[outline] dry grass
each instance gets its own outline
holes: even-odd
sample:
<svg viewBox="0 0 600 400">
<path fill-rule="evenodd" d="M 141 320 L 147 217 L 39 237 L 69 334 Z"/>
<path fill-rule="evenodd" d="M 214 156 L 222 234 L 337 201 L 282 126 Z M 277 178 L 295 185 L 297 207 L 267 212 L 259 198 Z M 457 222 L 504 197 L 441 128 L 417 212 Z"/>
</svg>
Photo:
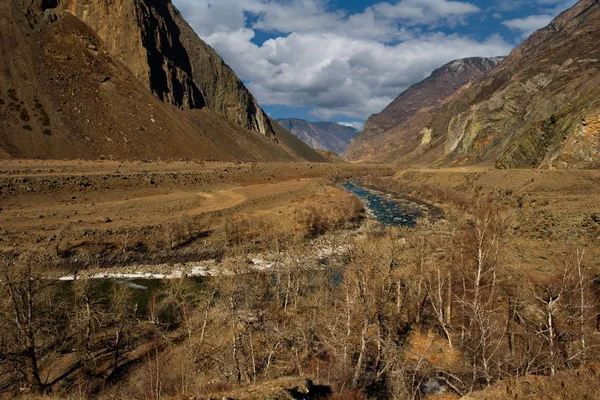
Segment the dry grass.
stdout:
<svg viewBox="0 0 600 400">
<path fill-rule="evenodd" d="M 493 386 L 478 393 L 474 393 L 464 399 L 466 400 L 502 400 L 506 399 L 515 400 L 536 400 L 540 399 L 553 400 L 596 400 L 600 398 L 600 364 L 594 363 L 586 367 L 573 371 L 563 371 L 551 377 L 543 376 L 529 376 L 524 378 L 502 381 Z"/>
<path fill-rule="evenodd" d="M 330 231 L 356 226 L 364 215 L 364 207 L 358 199 L 348 193 L 333 187 L 326 187 L 316 195 L 285 208 L 266 212 L 238 215 L 228 220 L 225 225 L 226 242 L 230 246 L 244 247 L 278 252 L 300 243 L 308 238 L 318 236 Z"/>
</svg>

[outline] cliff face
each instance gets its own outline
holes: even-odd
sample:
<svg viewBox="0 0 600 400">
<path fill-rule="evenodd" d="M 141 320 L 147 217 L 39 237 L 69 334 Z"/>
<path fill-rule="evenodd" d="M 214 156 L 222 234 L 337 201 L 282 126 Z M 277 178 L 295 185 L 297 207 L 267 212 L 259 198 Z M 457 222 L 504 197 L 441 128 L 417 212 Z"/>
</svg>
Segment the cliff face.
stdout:
<svg viewBox="0 0 600 400">
<path fill-rule="evenodd" d="M 600 49 L 597 45 L 600 39 L 600 3 L 596 0 L 583 0 L 556 18 L 551 24 L 535 33 L 513 52 L 507 60 L 485 80 L 462 93 L 442 107 L 432 121 L 432 136 L 443 145 L 443 151 L 436 164 L 492 163 L 501 168 L 533 167 L 580 168 L 596 168 L 600 166 L 600 123 Z"/>
<path fill-rule="evenodd" d="M 504 168 L 600 168 L 600 40 L 600 2 L 596 0 L 582 0 L 573 7 L 560 15 L 548 26 L 536 32 L 510 54 L 508 58 L 483 79 L 462 88 L 447 98 L 441 106 L 432 111 L 414 114 L 382 135 L 400 140 L 400 146 L 375 136 L 348 154 L 353 159 L 370 159 L 381 157 L 408 166 L 444 166 L 482 164 Z"/>
<path fill-rule="evenodd" d="M 380 113 L 373 115 L 367 120 L 363 132 L 350 145 L 345 155 L 349 160 L 393 161 L 398 152 L 402 152 L 414 145 L 413 140 L 415 136 L 422 135 L 431 117 L 431 113 L 437 110 L 446 99 L 464 86 L 480 81 L 493 69 L 505 59 L 505 57 L 487 58 L 479 58 L 475 57 L 453 61 L 432 72 L 429 77 L 411 87 L 401 94 Z M 411 121 L 417 114 L 421 118 Z"/>
<path fill-rule="evenodd" d="M 103 40 L 111 52 L 123 61 L 146 86 L 161 99 L 180 107 L 191 108 L 201 108 L 205 105 L 230 122 L 247 129 L 256 131 L 271 137 L 274 133 L 270 121 L 255 99 L 231 69 L 212 48 L 202 41 L 185 21 L 169 0 L 59 0 L 61 7 L 67 10 L 93 28 Z"/>
<path fill-rule="evenodd" d="M 344 153 L 352 139 L 359 135 L 360 132 L 354 128 L 342 125 L 332 122 L 310 122 L 305 120 L 293 118 L 287 119 L 277 119 L 277 122 L 294 135 L 310 146 L 316 149 L 328 151 L 336 153 L 340 155 Z"/>
<path fill-rule="evenodd" d="M 261 108 L 257 101 L 231 69 L 214 50 L 198 37 L 176 9 L 169 3 L 170 13 L 181 33 L 180 39 L 187 51 L 191 62 L 192 74 L 194 81 L 204 96 L 207 106 L 228 120 L 247 129 L 254 130 L 270 136 L 275 132 L 270 119 Z"/>
<path fill-rule="evenodd" d="M 184 35 L 180 30 L 186 27 L 168 0 L 7 0 L 0 2 L 0 158 L 50 158 L 203 159 L 260 161 L 327 160 L 283 129 L 277 130 L 236 76 L 215 53 L 190 31 Z M 195 42 L 205 54 L 205 70 L 189 57 L 201 51 L 188 46 Z"/>
</svg>

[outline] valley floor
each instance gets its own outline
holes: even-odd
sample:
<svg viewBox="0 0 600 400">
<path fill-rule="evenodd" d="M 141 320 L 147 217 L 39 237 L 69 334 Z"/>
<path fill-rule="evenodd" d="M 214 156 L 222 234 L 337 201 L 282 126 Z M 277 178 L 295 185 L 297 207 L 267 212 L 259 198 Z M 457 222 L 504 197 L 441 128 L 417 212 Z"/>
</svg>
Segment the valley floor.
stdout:
<svg viewBox="0 0 600 400">
<path fill-rule="evenodd" d="M 522 360 L 515 356 L 530 336 L 542 351 L 527 361 L 527 370 L 547 375 L 548 358 L 542 322 L 508 319 L 515 342 L 504 343 L 503 318 L 517 300 L 525 313 L 539 306 L 534 296 L 557 285 L 573 253 L 580 254 L 586 277 L 600 276 L 600 171 L 499 170 L 483 168 L 462 168 L 431 170 L 400 170 L 388 165 L 295 163 L 115 162 L 17 160 L 0 162 L 0 250 L 9 255 L 43 250 L 64 263 L 38 263 L 35 268 L 59 268 L 34 272 L 63 274 L 78 270 L 122 272 L 129 265 L 162 266 L 181 263 L 217 260 L 231 266 L 249 264 L 252 254 L 263 253 L 298 261 L 320 237 L 324 247 L 350 249 L 342 260 L 312 259 L 320 267 L 307 270 L 287 266 L 275 269 L 277 278 L 248 278 L 248 282 L 230 282 L 223 278 L 208 292 L 188 309 L 177 303 L 180 313 L 167 325 L 150 315 L 153 328 L 142 320 L 131 326 L 131 341 L 115 359 L 110 375 L 111 327 L 121 323 L 112 308 L 98 328 L 94 347 L 85 350 L 98 356 L 88 390 L 97 394 L 110 380 L 112 395 L 135 396 L 144 393 L 136 379 L 146 379 L 153 355 L 168 365 L 172 357 L 188 369 L 208 368 L 201 378 L 186 378 L 186 387 L 203 388 L 205 395 L 233 391 L 235 398 L 260 398 L 261 386 L 271 391 L 283 384 L 305 391 L 313 384 L 303 378 L 309 377 L 340 391 L 339 398 L 362 399 L 366 389 L 352 398 L 345 388 L 351 383 L 354 388 L 391 368 L 412 381 L 390 389 L 418 398 L 422 378 L 443 373 L 469 380 L 467 326 L 468 312 L 458 307 L 471 297 L 469 271 L 472 261 L 458 261 L 475 253 L 472 236 L 489 209 L 494 211 L 493 223 L 502 224 L 503 235 L 484 240 L 487 251 L 497 253 L 484 267 L 494 271 L 482 289 L 498 302 L 487 314 L 500 326 L 493 339 L 498 341 L 497 353 L 498 371 L 520 371 Z M 411 196 L 444 211 L 443 221 L 422 221 L 414 228 L 387 230 L 361 224 L 362 210 L 356 199 L 337 184 L 356 179 L 393 196 Z M 78 333 L 76 328 L 64 344 L 42 343 L 40 368 L 53 377 L 70 372 L 71 378 L 55 389 L 72 392 L 85 375 L 78 371 L 74 341 Z M 590 361 L 596 356 L 597 327 L 590 315 L 586 323 Z M 233 383 L 233 360 L 237 363 L 238 381 L 250 382 L 261 371 L 261 384 L 246 392 Z M 564 346 L 565 360 L 560 368 L 582 367 L 576 348 Z M 436 323 L 436 306 L 446 305 L 455 314 L 452 324 Z M 319 268 L 349 275 L 344 283 L 314 273 Z M 442 290 L 455 290 L 455 297 L 434 298 L 429 293 L 434 282 Z M 357 307 L 364 284 L 377 295 L 363 299 L 365 308 Z M 452 398 L 468 393 L 468 385 L 454 382 L 457 389 Z M 233 315 L 233 326 L 227 319 L 235 297 L 242 296 Z M 556 319 L 567 328 L 571 317 L 566 311 Z M 188 294 L 173 283 L 169 296 Z M 231 302 L 213 296 L 218 291 L 231 294 Z M 278 381 L 282 377 L 301 374 L 303 379 Z M 576 331 L 559 339 L 574 342 Z M 466 343 L 463 348 L 452 348 L 451 342 Z M 263 365 L 255 362 L 255 353 L 263 356 Z M 182 352 L 194 351 L 193 363 Z M 205 331 L 215 342 L 203 342 Z M 531 290 L 531 296 L 521 298 L 519 293 Z M 383 295 L 390 303 L 375 302 Z M 0 379 L 0 389 L 11 385 Z M 361 318 L 372 322 L 364 329 Z M 448 283 L 440 269 L 448 272 Z M 502 290 L 488 289 L 497 284 Z"/>
<path fill-rule="evenodd" d="M 398 171 L 390 181 L 388 185 L 404 191 L 412 191 L 416 194 L 446 204 L 448 208 L 459 203 L 465 204 L 465 212 L 472 208 L 474 199 L 487 198 L 510 216 L 509 234 L 505 240 L 511 245 L 510 263 L 514 268 L 531 272 L 539 279 L 561 267 L 559 261 L 569 249 L 578 248 L 586 251 L 586 263 L 596 273 L 600 273 L 600 170 L 544 170 L 526 169 L 501 170 L 488 168 L 466 167 L 446 169 Z"/>
<path fill-rule="evenodd" d="M 158 162 L 158 163 L 20 160 L 16 161 L 0 161 L 0 246 L 21 248 L 34 247 L 61 247 L 67 251 L 76 249 L 96 253 L 108 254 L 117 247 L 126 251 L 127 247 L 143 244 L 150 252 L 166 241 L 174 240 L 166 247 L 179 247 L 175 240 L 194 241 L 211 233 L 223 233 L 226 225 L 247 217 L 259 215 L 263 218 L 294 213 L 298 206 L 308 202 L 334 201 L 345 193 L 332 185 L 333 181 L 355 178 L 367 175 L 383 176 L 392 174 L 393 170 L 386 166 L 356 166 L 347 164 L 289 163 L 257 163 Z M 188 238 L 168 238 L 169 234 L 178 235 L 174 230 L 190 230 Z M 146 254 L 143 261 L 152 262 L 153 254 Z M 106 262 L 119 263 L 120 259 L 111 258 Z"/>
</svg>

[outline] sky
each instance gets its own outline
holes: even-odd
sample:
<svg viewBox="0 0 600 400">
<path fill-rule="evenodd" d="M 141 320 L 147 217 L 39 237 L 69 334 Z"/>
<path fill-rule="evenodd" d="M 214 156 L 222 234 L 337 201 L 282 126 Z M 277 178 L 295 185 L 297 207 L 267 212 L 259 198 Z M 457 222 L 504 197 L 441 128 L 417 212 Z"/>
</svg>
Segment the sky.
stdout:
<svg viewBox="0 0 600 400">
<path fill-rule="evenodd" d="M 214 48 L 240 77 L 269 115 L 275 118 L 301 118 L 313 121 L 335 121 L 360 128 L 369 115 L 379 112 L 411 85 L 425 78 L 435 69 L 455 59 L 476 56 L 488 57 L 506 55 L 533 32 L 549 24 L 554 17 L 574 4 L 575 0 L 473 0 L 469 1 L 427 0 L 360 1 L 356 0 L 172 0 L 175 5 L 201 38 Z"/>
</svg>

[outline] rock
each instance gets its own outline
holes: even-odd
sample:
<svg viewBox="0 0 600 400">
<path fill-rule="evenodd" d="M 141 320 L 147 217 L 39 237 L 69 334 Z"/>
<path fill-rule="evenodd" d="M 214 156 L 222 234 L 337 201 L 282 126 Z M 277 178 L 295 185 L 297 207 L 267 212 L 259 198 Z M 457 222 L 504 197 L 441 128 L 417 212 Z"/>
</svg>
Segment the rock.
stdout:
<svg viewBox="0 0 600 400">
<path fill-rule="evenodd" d="M 437 395 L 444 394 L 448 390 L 448 386 L 444 380 L 437 378 L 431 377 L 421 385 L 420 389 L 422 394 L 426 396 L 433 395 Z"/>
<path fill-rule="evenodd" d="M 450 93 L 427 93 L 433 85 L 437 71 L 429 78 L 415 85 L 401 95 L 381 113 L 370 118 L 362 134 L 351 145 L 346 156 L 352 160 L 364 160 L 400 162 L 402 166 L 419 166 L 470 165 L 487 162 L 495 164 L 497 168 L 515 168 L 594 169 L 600 167 L 600 143 L 597 104 L 600 97 L 600 70 L 572 60 L 600 59 L 600 2 L 593 0 L 582 0 L 554 19 L 551 25 L 537 31 L 511 53 L 509 57 L 485 76 L 473 80 L 462 87 L 454 87 Z M 426 146 L 420 146 L 423 128 L 431 128 L 433 141 Z M 450 76 L 447 87 L 462 83 Z M 442 106 L 435 103 L 446 98 Z"/>
<path fill-rule="evenodd" d="M 224 63 L 217 53 L 197 36 L 170 1 L 131 0 L 120 7 L 115 7 L 104 0 L 67 0 L 62 2 L 64 7 L 95 29 L 108 46 L 109 51 L 118 55 L 122 60 L 148 88 L 161 99 L 180 107 L 195 109 L 207 106 L 232 123 L 268 136 L 276 135 L 269 119 L 252 95 L 228 65 Z M 117 35 L 123 35 L 129 40 L 113 40 Z M 88 48 L 98 50 L 94 44 L 89 44 Z M 144 9 L 144 15 L 134 10 Z M 160 60 L 154 64 L 146 60 Z M 148 29 L 145 25 L 152 25 L 154 29 Z M 207 74 L 207 70 L 215 73 Z"/>
<path fill-rule="evenodd" d="M 113 221 L 110 218 L 106 217 L 100 217 L 98 220 L 103 223 L 109 223 Z"/>
<path fill-rule="evenodd" d="M 599 224 L 600 224 L 600 213 L 594 213 L 590 215 L 590 218 L 595 222 Z"/>
<path fill-rule="evenodd" d="M 407 122 L 421 110 L 439 109 L 443 101 L 451 96 L 460 88 L 467 83 L 480 81 L 504 59 L 504 57 L 490 58 L 481 58 L 477 57 L 453 61 L 437 69 L 426 79 L 412 86 L 400 95 L 380 113 L 372 116 L 368 119 L 362 132 L 349 146 L 345 156 L 351 160 L 369 159 L 370 157 L 388 160 L 392 159 L 391 154 L 400 148 L 408 146 L 413 148 L 431 141 L 433 132 L 430 126 L 426 126 L 422 123 L 411 125 L 405 129 L 398 130 L 402 123 Z"/>
<path fill-rule="evenodd" d="M 0 127 L 0 148 L 11 150 L 2 156 L 27 158 L 140 159 L 174 159 L 211 157 L 217 160 L 249 160 L 258 156 L 258 161 L 291 161 L 300 160 L 324 162 L 328 160 L 295 138 L 270 119 L 244 84 L 216 52 L 196 35 L 170 0 L 118 0 L 12 0 L 2 8 L 4 17 L 0 22 L 3 37 L 20 37 L 20 41 L 0 41 L 0 53 L 13 56 L 0 60 L 0 87 L 12 89 L 18 96 L 19 110 L 9 110 Z M 21 141 L 20 136 L 8 133 L 32 130 L 31 141 Z M 208 113 L 181 114 L 178 109 L 205 109 L 213 111 Z M 23 119 L 30 118 L 32 109 L 40 123 L 22 125 Z M 262 134 L 271 140 L 253 139 L 247 129 Z M 34 60 L 25 64 L 13 63 L 12 59 Z M 42 17 L 50 13 L 61 16 L 57 19 Z M 162 107 L 161 101 L 175 107 Z M 102 124 L 97 118 L 103 116 Z"/>
</svg>

